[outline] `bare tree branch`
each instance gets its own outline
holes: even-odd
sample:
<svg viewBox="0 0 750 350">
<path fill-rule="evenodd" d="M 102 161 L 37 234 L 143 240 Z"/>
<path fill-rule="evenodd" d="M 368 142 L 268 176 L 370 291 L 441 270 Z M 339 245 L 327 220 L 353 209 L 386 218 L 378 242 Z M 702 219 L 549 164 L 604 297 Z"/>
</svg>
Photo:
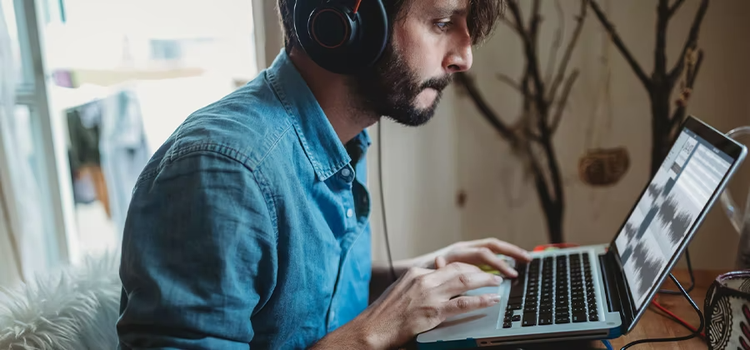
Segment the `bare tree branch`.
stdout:
<svg viewBox="0 0 750 350">
<path fill-rule="evenodd" d="M 675 66 L 669 73 L 669 80 L 670 86 L 674 86 L 674 84 L 682 73 L 683 72 L 685 60 L 683 59 L 689 50 L 695 50 L 697 46 L 698 34 L 704 17 L 707 11 L 709 0 L 702 0 L 693 22 L 687 39 Z"/>
<path fill-rule="evenodd" d="M 622 54 L 644 86 L 650 91 L 652 83 L 638 63 L 630 52 L 626 47 L 613 25 L 607 18 L 605 14 L 603 13 L 596 0 L 590 0 L 590 4 L 597 17 L 609 34 L 616 47 L 620 50 Z"/>
<path fill-rule="evenodd" d="M 562 43 L 562 39 L 565 31 L 565 22 L 562 7 L 559 0 L 555 0 L 555 5 L 556 11 L 558 15 L 558 19 L 560 26 L 555 33 L 553 43 L 550 51 L 550 55 L 548 59 L 547 68 L 545 74 L 545 81 L 550 81 L 553 73 L 554 66 L 557 61 L 557 55 L 559 50 Z"/>
<path fill-rule="evenodd" d="M 654 53 L 654 68 L 652 76 L 652 84 L 661 86 L 662 83 L 666 83 L 667 78 L 667 70 L 666 66 L 667 62 L 666 49 L 667 26 L 669 21 L 669 0 L 659 0 L 659 3 L 657 7 L 657 14 L 656 37 Z"/>
<path fill-rule="evenodd" d="M 697 53 L 697 58 L 695 63 L 693 69 L 692 68 L 687 76 L 688 82 L 688 87 L 692 89 L 698 73 L 702 64 L 704 56 L 703 50 L 699 49 Z"/>
<path fill-rule="evenodd" d="M 500 17 L 500 22 L 504 24 L 519 35 L 519 36 L 523 36 L 523 35 L 522 31 L 518 28 L 517 24 L 512 20 L 504 16 Z"/>
<path fill-rule="evenodd" d="M 530 36 L 528 31 L 522 30 L 523 35 L 522 36 L 524 47 L 524 52 L 527 59 L 527 66 L 528 76 L 532 81 L 535 93 L 534 94 L 536 107 L 542 116 L 546 116 L 546 101 L 544 101 L 544 84 L 541 79 L 539 71 L 539 63 L 537 54 L 533 46 L 533 40 Z M 523 20 L 521 16 L 521 11 L 517 0 L 508 0 L 508 7 L 512 15 L 514 16 L 516 23 L 523 23 Z M 545 130 L 540 130 L 543 138 L 545 137 Z M 546 120 L 544 123 L 546 129 Z"/>
<path fill-rule="evenodd" d="M 566 81 L 563 88 L 559 101 L 557 105 L 557 109 L 551 121 L 550 126 L 551 133 L 555 133 L 559 125 L 562 118 L 563 113 L 568 101 L 570 93 L 573 85 L 579 75 L 579 72 L 576 68 L 571 74 Z"/>
<path fill-rule="evenodd" d="M 516 90 L 520 93 L 523 93 L 522 89 L 519 83 L 515 80 L 506 74 L 498 73 L 497 75 L 496 73 L 496 78 L 502 82 L 506 83 L 508 85 Z"/>
<path fill-rule="evenodd" d="M 688 72 L 687 72 L 684 90 L 681 97 L 681 102 L 675 110 L 670 121 L 670 134 L 672 134 L 682 123 L 685 117 L 688 101 L 692 92 L 693 87 L 704 58 L 702 49 L 697 52 L 697 60 L 693 63 L 688 63 Z"/>
<path fill-rule="evenodd" d="M 472 78 L 465 73 L 462 72 L 455 75 L 456 81 L 464 87 L 482 116 L 497 130 L 502 137 L 510 141 L 515 141 L 515 136 L 511 129 L 503 122 L 491 108 L 478 90 Z"/>
<path fill-rule="evenodd" d="M 581 7 L 579 15 L 576 19 L 577 23 L 572 37 L 567 47 L 558 69 L 557 75 L 550 88 L 549 95 L 546 99 L 552 103 L 555 99 L 557 91 L 565 76 L 566 75 L 567 67 L 572 56 L 573 51 L 582 30 L 587 12 L 588 4 L 587 5 L 588 0 L 581 0 Z"/>
<path fill-rule="evenodd" d="M 676 0 L 674 4 L 669 8 L 669 17 L 671 18 L 676 12 L 679 8 L 684 2 L 684 0 Z"/>
<path fill-rule="evenodd" d="M 531 16 L 529 20 L 529 36 L 531 40 L 534 51 L 537 52 L 538 50 L 538 31 L 539 25 L 541 21 L 541 16 L 539 15 L 540 9 L 540 0 L 533 0 Z"/>
</svg>

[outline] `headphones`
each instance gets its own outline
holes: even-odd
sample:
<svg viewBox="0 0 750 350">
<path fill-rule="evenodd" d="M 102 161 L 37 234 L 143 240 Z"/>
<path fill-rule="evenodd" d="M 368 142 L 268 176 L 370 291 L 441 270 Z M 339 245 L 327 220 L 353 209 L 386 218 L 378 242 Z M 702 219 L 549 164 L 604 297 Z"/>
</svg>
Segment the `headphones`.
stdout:
<svg viewBox="0 0 750 350">
<path fill-rule="evenodd" d="M 361 71 L 373 65 L 381 56 L 385 48 L 388 37 L 388 20 L 382 0 L 296 0 L 294 10 L 294 30 L 301 46 L 308 56 L 321 67 L 334 73 L 350 75 Z"/>
</svg>

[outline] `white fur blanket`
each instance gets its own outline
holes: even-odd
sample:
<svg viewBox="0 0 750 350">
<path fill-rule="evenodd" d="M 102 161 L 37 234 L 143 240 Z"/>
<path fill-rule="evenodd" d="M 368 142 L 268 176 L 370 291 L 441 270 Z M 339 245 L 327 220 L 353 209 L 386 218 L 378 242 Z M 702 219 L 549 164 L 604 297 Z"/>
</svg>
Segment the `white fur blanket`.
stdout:
<svg viewBox="0 0 750 350">
<path fill-rule="evenodd" d="M 0 291 L 0 350 L 104 350 L 117 348 L 117 336 L 115 327 L 119 314 L 119 302 L 121 287 L 118 271 L 120 258 L 115 254 L 106 254 L 100 258 L 88 258 L 78 267 L 46 276 L 12 291 Z"/>
</svg>

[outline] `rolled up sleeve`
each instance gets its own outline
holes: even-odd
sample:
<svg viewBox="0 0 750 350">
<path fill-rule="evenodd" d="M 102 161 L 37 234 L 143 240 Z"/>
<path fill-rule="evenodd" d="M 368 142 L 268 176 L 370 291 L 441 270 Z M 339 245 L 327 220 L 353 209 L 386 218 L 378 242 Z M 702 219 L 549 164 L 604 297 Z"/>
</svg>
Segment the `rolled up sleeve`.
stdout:
<svg viewBox="0 0 750 350">
<path fill-rule="evenodd" d="M 140 182 L 134 191 L 123 236 L 120 276 L 123 284 L 120 315 L 117 327 L 121 349 L 248 349 L 254 337 L 252 318 L 270 298 L 276 279 L 277 263 L 275 231 L 268 204 L 258 180 L 258 175 L 236 160 L 218 152 L 201 151 L 182 156 Z"/>
</svg>

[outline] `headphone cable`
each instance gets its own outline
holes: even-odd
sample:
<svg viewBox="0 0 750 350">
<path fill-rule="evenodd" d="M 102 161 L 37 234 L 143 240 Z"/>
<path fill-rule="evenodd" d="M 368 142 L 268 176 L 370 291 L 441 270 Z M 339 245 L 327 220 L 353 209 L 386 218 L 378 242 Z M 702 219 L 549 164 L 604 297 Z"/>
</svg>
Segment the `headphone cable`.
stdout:
<svg viewBox="0 0 750 350">
<path fill-rule="evenodd" d="M 396 281 L 397 277 L 394 269 L 389 240 L 387 220 L 385 201 L 384 193 L 383 168 L 382 156 L 383 152 L 382 133 L 383 135 L 382 121 L 378 121 L 377 127 L 378 135 L 378 161 L 380 201 L 381 207 L 383 231 L 385 236 L 386 246 L 392 282 Z"/>
</svg>

